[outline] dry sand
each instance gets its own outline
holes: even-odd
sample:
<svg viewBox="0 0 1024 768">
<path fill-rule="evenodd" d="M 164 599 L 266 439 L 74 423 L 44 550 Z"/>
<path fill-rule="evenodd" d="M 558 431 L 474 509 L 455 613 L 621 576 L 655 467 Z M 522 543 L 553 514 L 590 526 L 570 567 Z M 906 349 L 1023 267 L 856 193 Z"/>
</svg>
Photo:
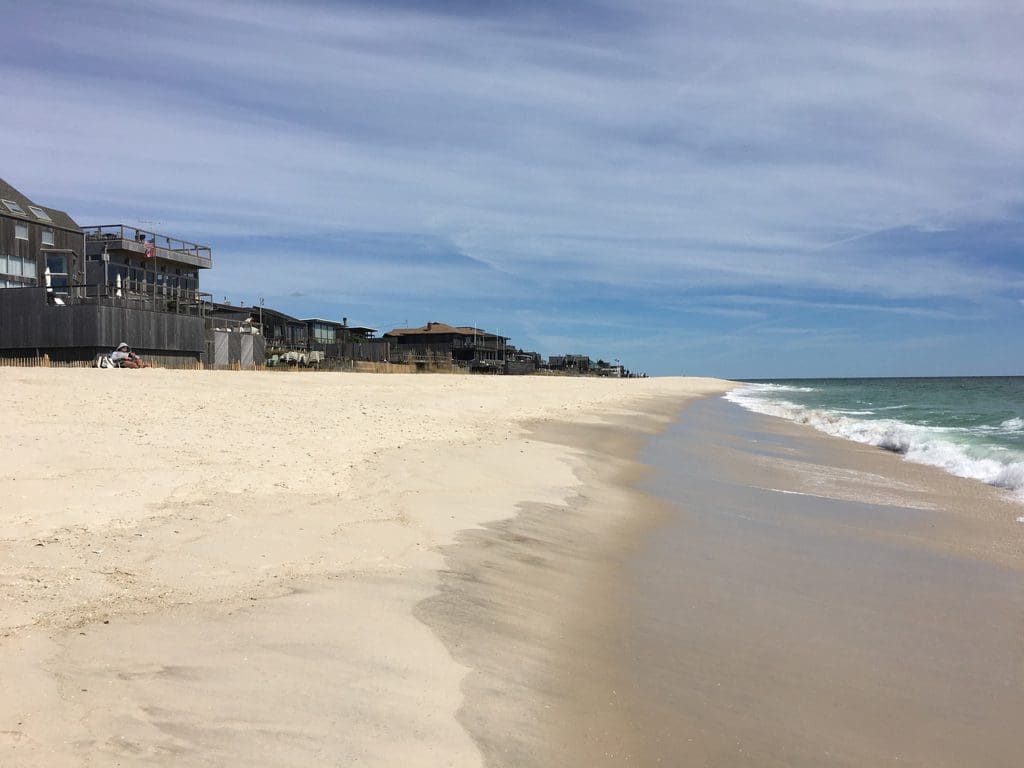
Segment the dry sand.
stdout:
<svg viewBox="0 0 1024 768">
<path fill-rule="evenodd" d="M 108 766 L 482 765 L 485 754 L 495 763 L 509 743 L 536 759 L 539 741 L 508 740 L 502 730 L 540 734 L 535 709 L 552 691 L 542 691 L 545 658 L 573 612 L 539 612 L 500 627 L 534 585 L 490 590 L 487 604 L 458 601 L 474 594 L 452 589 L 445 556 L 467 562 L 494 541 L 485 534 L 515 516 L 581 531 L 575 559 L 584 561 L 614 527 L 629 522 L 634 499 L 609 481 L 630 470 L 626 443 L 603 442 L 601 424 L 616 432 L 657 429 L 686 398 L 726 389 L 727 382 L 696 379 L 617 380 L 325 374 L 0 369 L 5 405 L 0 453 L 0 766 Z M 460 628 L 486 615 L 522 657 L 493 662 L 477 642 L 460 653 Z M 550 588 L 582 596 L 575 576 L 559 567 L 559 556 L 540 539 L 522 544 L 511 556 L 547 559 Z M 550 430 L 570 423 L 583 439 L 555 440 Z M 518 680 L 499 679 L 515 665 L 526 670 Z"/>
</svg>

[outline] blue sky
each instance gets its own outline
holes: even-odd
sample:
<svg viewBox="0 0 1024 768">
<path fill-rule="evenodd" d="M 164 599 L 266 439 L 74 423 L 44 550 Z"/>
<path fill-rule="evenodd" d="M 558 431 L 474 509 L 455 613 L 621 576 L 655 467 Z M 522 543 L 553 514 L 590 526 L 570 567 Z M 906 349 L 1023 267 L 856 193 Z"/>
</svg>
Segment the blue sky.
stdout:
<svg viewBox="0 0 1024 768">
<path fill-rule="evenodd" d="M 0 87 L 5 109 L 0 175 L 38 201 L 68 210 L 81 224 L 124 222 L 212 245 L 216 265 L 201 281 L 218 298 L 266 304 L 301 316 L 331 317 L 383 329 L 433 320 L 488 327 L 543 353 L 584 352 L 656 374 L 744 376 L 1024 374 L 1024 5 L 1002 2 L 827 0 L 753 2 L 219 2 L 212 0 L 53 3 L 0 1 L 6 36 L 0 52 Z"/>
</svg>

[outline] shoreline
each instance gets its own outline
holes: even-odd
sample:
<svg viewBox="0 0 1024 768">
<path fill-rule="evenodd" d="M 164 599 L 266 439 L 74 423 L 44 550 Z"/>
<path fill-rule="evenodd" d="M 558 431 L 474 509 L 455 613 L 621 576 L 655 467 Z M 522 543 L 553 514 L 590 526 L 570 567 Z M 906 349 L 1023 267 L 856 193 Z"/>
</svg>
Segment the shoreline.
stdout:
<svg viewBox="0 0 1024 768">
<path fill-rule="evenodd" d="M 758 413 L 735 405 L 767 434 L 802 442 L 820 457 L 820 464 L 841 470 L 829 479 L 833 486 L 824 493 L 821 476 L 801 470 L 801 463 L 787 462 L 785 456 L 762 459 L 756 468 L 747 467 L 755 479 L 751 481 L 767 488 L 770 471 L 782 472 L 789 480 L 783 491 L 833 499 L 890 505 L 930 511 L 929 526 L 919 532 L 918 540 L 932 547 L 993 560 L 1009 567 L 1024 567 L 1024 538 L 1016 518 L 1024 513 L 1024 504 L 1016 492 L 975 479 L 953 474 L 938 466 L 912 461 L 896 451 L 823 432 L 812 426 L 776 416 Z M 866 478 L 888 486 L 869 487 Z"/>
<path fill-rule="evenodd" d="M 577 450 L 532 438 L 523 424 L 636 420 L 659 399 L 679 400 L 730 385 L 711 380 L 503 380 L 410 376 L 369 377 L 341 374 L 301 377 L 155 371 L 142 382 L 97 377 L 92 371 L 7 369 L 0 372 L 14 409 L 5 440 L 0 491 L 13 501 L 0 522 L 6 569 L 0 592 L 6 610 L 0 633 L 0 670 L 21 694 L 0 704 L 0 756 L 18 766 L 73 766 L 102 760 L 151 765 L 198 765 L 221 760 L 268 766 L 331 759 L 383 765 L 480 765 L 482 754 L 454 715 L 463 702 L 462 683 L 467 671 L 416 616 L 416 606 L 436 593 L 445 548 L 464 530 L 486 530 L 487 522 L 510 518 L 521 504 L 559 505 L 579 487 Z"/>
<path fill-rule="evenodd" d="M 442 574 L 440 591 L 418 605 L 416 614 L 440 636 L 456 660 L 470 670 L 461 686 L 465 697 L 458 717 L 482 751 L 486 766 L 617 765 L 635 751 L 633 730 L 606 699 L 622 671 L 603 641 L 620 615 L 620 572 L 626 557 L 663 514 L 659 503 L 635 486 L 650 469 L 636 460 L 648 438 L 670 426 L 692 401 L 666 397 L 627 418 L 619 417 L 592 424 L 557 422 L 537 424 L 530 429 L 531 438 L 572 451 L 571 465 L 578 487 L 559 503 L 518 503 L 516 514 L 458 534 L 456 542 L 444 548 L 447 568 Z"/>
<path fill-rule="evenodd" d="M 1012 717 L 1024 704 L 1018 625 L 1024 610 L 1024 548 L 1013 513 L 1017 505 L 1004 491 L 924 465 L 912 464 L 887 451 L 815 432 L 803 425 L 753 413 L 717 398 L 691 405 L 687 417 L 653 440 L 643 459 L 656 468 L 642 485 L 663 499 L 672 511 L 626 568 L 630 597 L 618 644 L 632 652 L 619 658 L 631 679 L 622 707 L 641 730 L 639 764 L 680 763 L 767 766 L 873 765 L 898 760 L 901 765 L 1015 765 L 1023 746 Z"/>
</svg>

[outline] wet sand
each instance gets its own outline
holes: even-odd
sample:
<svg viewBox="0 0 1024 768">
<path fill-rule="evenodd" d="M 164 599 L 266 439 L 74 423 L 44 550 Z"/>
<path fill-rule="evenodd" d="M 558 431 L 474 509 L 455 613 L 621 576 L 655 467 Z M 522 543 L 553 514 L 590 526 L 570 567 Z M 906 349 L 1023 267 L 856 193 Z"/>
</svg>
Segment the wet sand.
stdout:
<svg viewBox="0 0 1024 768">
<path fill-rule="evenodd" d="M 651 442 L 641 457 L 655 469 L 642 485 L 668 502 L 668 511 L 623 572 L 628 583 L 615 644 L 620 669 L 607 678 L 617 683 L 623 718 L 633 724 L 633 764 L 689 766 L 1018 766 L 1024 753 L 1024 735 L 1017 724 L 1024 705 L 1024 527 L 1014 521 L 1022 508 L 999 490 L 904 462 L 893 454 L 821 435 L 803 427 L 749 413 L 716 397 L 693 403 L 674 426 Z"/>
<path fill-rule="evenodd" d="M 532 437 L 580 451 L 576 471 L 583 489 L 563 506 L 527 505 L 513 518 L 462 533 L 445 553 L 441 592 L 420 604 L 418 615 L 437 630 L 456 660 L 470 668 L 459 717 L 489 766 L 1016 766 L 1024 743 L 1015 721 L 1024 704 L 1024 563 L 1019 505 L 995 489 L 904 462 L 894 454 L 820 435 L 807 428 L 748 413 L 716 396 L 684 404 L 667 430 L 632 419 L 595 425 L 547 424 Z M 664 415 L 681 404 L 665 401 Z"/>
<path fill-rule="evenodd" d="M 446 562 L 439 593 L 418 605 L 417 616 L 436 631 L 456 661 L 471 669 L 462 686 L 465 698 L 457 716 L 480 749 L 486 765 L 516 767 L 620 765 L 634 754 L 635 729 L 614 705 L 615 676 L 623 671 L 617 651 L 624 601 L 622 568 L 645 534 L 661 517 L 660 506 L 635 486 L 649 469 L 635 460 L 646 440 L 679 416 L 680 400 L 670 397 L 648 405 L 644 415 L 583 425 L 562 422 L 531 425 L 531 439 L 573 452 L 578 491 L 560 504 L 521 504 L 515 516 L 460 533 L 453 544 L 442 549 Z"/>
</svg>

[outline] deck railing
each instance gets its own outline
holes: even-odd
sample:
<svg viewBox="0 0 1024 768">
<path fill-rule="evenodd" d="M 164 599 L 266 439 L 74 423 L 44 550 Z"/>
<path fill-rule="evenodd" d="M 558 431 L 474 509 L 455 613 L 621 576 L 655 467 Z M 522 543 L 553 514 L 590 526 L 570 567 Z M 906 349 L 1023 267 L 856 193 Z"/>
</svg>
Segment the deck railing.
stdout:
<svg viewBox="0 0 1024 768">
<path fill-rule="evenodd" d="M 205 292 L 135 280 L 124 280 L 121 285 L 91 284 L 75 284 L 50 293 L 53 297 L 67 303 L 78 304 L 93 304 L 173 313 L 199 317 L 205 317 L 207 304 L 212 300 L 212 295 Z"/>
</svg>

